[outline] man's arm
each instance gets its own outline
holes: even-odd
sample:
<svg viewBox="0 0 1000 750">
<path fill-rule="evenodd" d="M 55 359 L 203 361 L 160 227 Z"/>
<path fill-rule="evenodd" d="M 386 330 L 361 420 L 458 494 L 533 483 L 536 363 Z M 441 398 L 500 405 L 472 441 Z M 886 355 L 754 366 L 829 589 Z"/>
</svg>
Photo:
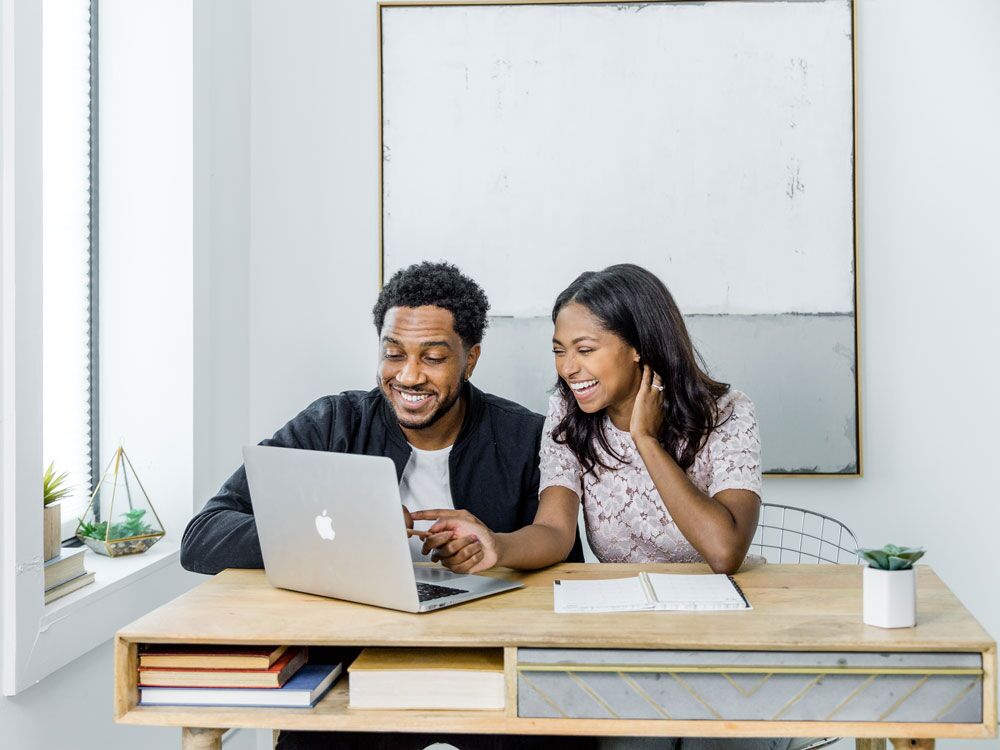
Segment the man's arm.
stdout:
<svg viewBox="0 0 1000 750">
<path fill-rule="evenodd" d="M 184 533 L 181 545 L 180 560 L 183 567 L 192 572 L 213 575 L 227 568 L 262 568 L 263 564 L 257 531 L 250 498 L 245 469 L 242 465 L 223 485 L 218 494 L 210 499 L 202 510 L 191 519 Z"/>
<path fill-rule="evenodd" d="M 183 567 L 193 572 L 213 575 L 227 568 L 263 568 L 263 562 L 245 469 L 241 466 L 223 485 L 218 494 L 209 500 L 201 511 L 192 518 L 185 530 L 181 544 L 180 559 Z M 332 435 L 339 397 L 326 397 L 313 403 L 283 427 L 269 440 L 262 441 L 261 445 L 317 450 L 334 450 Z"/>
</svg>

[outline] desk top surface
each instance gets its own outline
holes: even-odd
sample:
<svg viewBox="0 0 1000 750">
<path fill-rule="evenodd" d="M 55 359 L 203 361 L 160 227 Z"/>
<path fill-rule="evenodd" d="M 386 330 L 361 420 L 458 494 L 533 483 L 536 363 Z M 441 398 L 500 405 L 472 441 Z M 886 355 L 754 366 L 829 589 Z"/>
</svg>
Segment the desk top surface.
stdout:
<svg viewBox="0 0 1000 750">
<path fill-rule="evenodd" d="M 565 564 L 535 572 L 491 571 L 491 575 L 522 581 L 523 589 L 424 614 L 410 614 L 273 588 L 260 570 L 227 570 L 122 629 L 118 635 L 126 641 L 198 643 L 280 643 L 317 645 L 602 648 L 813 651 L 982 651 L 995 647 L 993 640 L 929 566 L 917 566 L 917 627 L 887 630 L 862 624 L 862 566 L 850 565 L 761 565 L 734 576 L 755 609 L 741 612 L 655 612 L 599 614 L 554 614 L 551 583 L 556 579 L 610 578 L 634 575 L 639 571 L 685 573 L 709 572 L 704 564 L 663 565 Z"/>
</svg>

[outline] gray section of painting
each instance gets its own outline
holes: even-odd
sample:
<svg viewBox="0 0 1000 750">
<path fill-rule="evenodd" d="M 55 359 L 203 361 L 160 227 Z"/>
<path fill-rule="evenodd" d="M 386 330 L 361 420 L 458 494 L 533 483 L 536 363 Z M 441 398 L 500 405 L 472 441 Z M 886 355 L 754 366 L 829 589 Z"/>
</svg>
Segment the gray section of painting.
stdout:
<svg viewBox="0 0 1000 750">
<path fill-rule="evenodd" d="M 779 473 L 855 473 L 858 467 L 854 315 L 846 314 L 783 314 L 779 315 L 694 315 L 685 317 L 691 337 L 708 366 L 709 374 L 746 393 L 754 402 L 761 433 L 763 471 Z M 552 322 L 546 318 L 492 318 L 484 341 L 483 353 L 474 378 L 480 388 L 514 400 L 544 415 L 555 377 L 551 348 Z"/>
</svg>

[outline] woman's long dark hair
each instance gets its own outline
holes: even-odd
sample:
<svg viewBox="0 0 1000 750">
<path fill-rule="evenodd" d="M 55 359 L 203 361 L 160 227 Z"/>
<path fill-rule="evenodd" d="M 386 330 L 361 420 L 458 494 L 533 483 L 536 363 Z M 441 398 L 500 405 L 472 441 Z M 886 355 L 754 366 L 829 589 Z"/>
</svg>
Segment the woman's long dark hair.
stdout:
<svg viewBox="0 0 1000 750">
<path fill-rule="evenodd" d="M 572 302 L 583 305 L 600 321 L 605 329 L 617 335 L 638 352 L 641 365 L 649 365 L 665 386 L 664 416 L 659 441 L 683 470 L 689 469 L 711 431 L 716 427 L 719 416 L 716 401 L 729 391 L 729 385 L 713 380 L 704 371 L 704 364 L 692 345 L 682 315 L 666 286 L 652 272 L 633 264 L 617 264 L 596 272 L 584 272 L 558 296 L 552 311 L 553 324 L 564 306 Z M 625 463 L 625 458 L 612 449 L 602 428 L 604 412 L 589 414 L 580 409 L 569 387 L 562 378 L 557 378 L 557 387 L 567 406 L 567 413 L 553 431 L 554 441 L 568 445 L 588 473 L 598 465 L 611 469 L 601 458 L 597 445 L 613 458 Z"/>
</svg>

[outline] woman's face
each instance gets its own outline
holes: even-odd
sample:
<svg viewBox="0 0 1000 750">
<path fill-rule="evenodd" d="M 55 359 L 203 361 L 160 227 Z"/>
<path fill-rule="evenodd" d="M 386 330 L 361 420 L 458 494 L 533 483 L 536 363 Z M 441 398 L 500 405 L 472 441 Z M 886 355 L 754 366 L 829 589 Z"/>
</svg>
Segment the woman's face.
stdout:
<svg viewBox="0 0 1000 750">
<path fill-rule="evenodd" d="M 557 374 L 569 387 L 582 411 L 592 413 L 627 402 L 633 398 L 641 381 L 641 370 L 637 351 L 616 334 L 607 331 L 586 306 L 572 302 L 564 306 L 556 317 L 553 344 Z"/>
</svg>

